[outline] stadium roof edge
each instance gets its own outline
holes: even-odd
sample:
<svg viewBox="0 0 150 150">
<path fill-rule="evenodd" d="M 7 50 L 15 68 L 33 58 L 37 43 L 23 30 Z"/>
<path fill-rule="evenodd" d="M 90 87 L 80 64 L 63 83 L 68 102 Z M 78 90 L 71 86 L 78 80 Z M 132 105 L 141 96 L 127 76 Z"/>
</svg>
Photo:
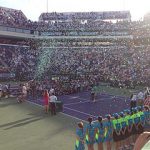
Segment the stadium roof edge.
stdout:
<svg viewBox="0 0 150 150">
<path fill-rule="evenodd" d="M 22 10 L 10 8 L 2 6 L 0 6 L 0 8 L 2 8 L 7 10 L 10 9 L 8 10 L 18 11 L 22 11 Z"/>
</svg>

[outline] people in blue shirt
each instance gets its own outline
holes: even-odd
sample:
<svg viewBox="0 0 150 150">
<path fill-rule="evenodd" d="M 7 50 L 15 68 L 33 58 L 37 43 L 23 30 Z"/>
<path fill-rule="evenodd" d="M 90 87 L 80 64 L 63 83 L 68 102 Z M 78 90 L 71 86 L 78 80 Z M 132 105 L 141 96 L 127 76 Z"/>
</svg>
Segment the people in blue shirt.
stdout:
<svg viewBox="0 0 150 150">
<path fill-rule="evenodd" d="M 113 125 L 111 119 L 111 115 L 106 115 L 107 120 L 106 121 L 104 124 L 105 131 L 104 134 L 104 142 L 106 142 L 107 148 L 107 150 L 111 150 L 111 143 L 112 139 Z"/>
<path fill-rule="evenodd" d="M 140 121 L 138 125 L 138 132 L 136 133 L 140 134 L 144 132 L 144 123 L 145 119 L 144 114 L 142 110 L 142 107 L 140 106 L 138 106 L 137 110 L 139 111 L 137 113 L 140 118 Z"/>
<path fill-rule="evenodd" d="M 126 117 L 126 116 L 122 111 L 120 114 L 121 119 L 120 117 L 121 129 L 121 138 L 122 142 L 121 140 L 121 145 L 126 148 L 127 147 L 129 146 L 128 135 L 128 123 Z"/>
<path fill-rule="evenodd" d="M 134 123 L 133 116 L 134 118 L 133 114 L 134 116 L 133 112 L 132 112 L 129 110 L 128 109 L 127 113 L 129 116 L 128 120 L 127 118 L 128 124 L 128 129 L 129 139 L 129 143 L 133 144 L 133 132 L 134 128 L 133 130 L 134 126 L 135 128 Z"/>
<path fill-rule="evenodd" d="M 136 124 L 136 128 L 140 122 L 140 116 L 139 116 L 137 108 L 136 108 L 132 111 L 134 111 L 134 123 Z"/>
<path fill-rule="evenodd" d="M 141 106 L 138 106 L 138 113 L 139 111 L 141 125 L 144 127 L 145 123 L 145 116 Z"/>
<path fill-rule="evenodd" d="M 84 140 L 85 136 L 83 128 L 83 123 L 81 122 L 79 123 L 78 124 L 78 128 L 76 130 L 76 137 L 75 150 L 84 150 L 85 149 L 84 144 Z"/>
<path fill-rule="evenodd" d="M 103 119 L 100 115 L 98 118 L 98 122 L 95 123 L 95 138 L 96 142 L 98 145 L 98 150 L 103 150 L 103 146 L 104 136 L 104 127 L 103 122 L 102 124 Z"/>
<path fill-rule="evenodd" d="M 119 115 L 116 113 L 115 115 L 114 113 L 114 117 L 115 119 L 113 121 L 113 129 L 114 127 L 113 134 L 113 139 L 116 144 L 116 150 L 120 148 L 121 144 L 120 146 L 121 134 L 121 127 Z"/>
<path fill-rule="evenodd" d="M 124 119 L 124 113 L 122 112 L 118 115 L 120 115 L 120 119 L 121 129 L 122 138 L 125 138 L 122 136 L 124 136 L 127 125 Z"/>
<path fill-rule="evenodd" d="M 95 142 L 95 130 L 93 122 L 92 124 L 92 119 L 90 116 L 88 119 L 88 124 L 86 125 L 85 132 L 86 136 L 85 134 L 86 138 L 86 142 L 88 149 L 89 150 L 94 150 L 94 146 L 93 146 Z"/>
<path fill-rule="evenodd" d="M 141 134 L 144 130 L 149 131 L 150 129 L 150 111 L 148 106 L 144 106 L 144 107 L 139 106 L 137 107 L 131 109 L 133 110 L 124 110 L 125 113 L 122 112 L 118 115 L 116 112 L 114 115 L 114 119 L 112 119 L 110 115 L 106 115 L 106 117 L 104 120 L 100 115 L 97 119 L 97 122 L 93 123 L 91 117 L 88 118 L 88 125 L 87 123 L 83 130 L 83 124 L 82 122 L 78 123 L 78 127 L 76 131 L 76 139 L 75 150 L 85 150 L 84 141 L 86 142 L 88 149 L 89 150 L 94 150 L 94 143 L 96 142 L 98 146 L 98 150 L 104 150 L 103 143 L 106 142 L 107 150 L 111 150 L 111 146 L 112 136 L 116 145 L 116 149 L 120 148 L 120 146 L 129 145 L 133 143 L 134 143 L 137 138 L 138 134 Z"/>
<path fill-rule="evenodd" d="M 132 112 L 133 112 L 132 119 L 133 117 L 133 123 L 134 121 L 132 128 L 133 142 L 135 142 L 138 136 L 138 128 L 140 121 L 140 117 L 138 113 L 137 112 L 137 108 L 134 108 Z"/>
<path fill-rule="evenodd" d="M 143 109 L 145 121 L 145 129 L 146 131 L 150 131 L 150 110 L 148 106 L 144 106 L 144 111 Z"/>
</svg>

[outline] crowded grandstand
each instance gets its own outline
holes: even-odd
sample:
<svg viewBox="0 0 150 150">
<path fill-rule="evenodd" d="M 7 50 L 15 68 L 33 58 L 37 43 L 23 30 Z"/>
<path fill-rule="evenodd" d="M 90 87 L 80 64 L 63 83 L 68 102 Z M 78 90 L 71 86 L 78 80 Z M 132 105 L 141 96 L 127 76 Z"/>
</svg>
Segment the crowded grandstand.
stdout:
<svg viewBox="0 0 150 150">
<path fill-rule="evenodd" d="M 85 117 L 80 115 L 74 116 L 81 121 L 85 121 L 85 127 L 82 122 L 78 123 L 77 133 L 77 139 L 75 145 L 75 150 L 85 150 L 84 143 L 86 143 L 89 150 L 94 150 L 93 144 L 98 143 L 98 150 L 105 150 L 101 144 L 106 142 L 107 150 L 112 150 L 111 141 L 115 141 L 115 150 L 123 149 L 121 150 L 133 149 L 134 144 L 139 135 L 145 131 L 149 131 L 149 119 L 150 93 L 149 89 L 150 85 L 150 36 L 149 15 L 146 15 L 142 21 L 132 21 L 130 11 L 115 11 L 93 12 L 61 12 L 43 13 L 39 16 L 39 20 L 35 22 L 28 19 L 22 11 L 10 8 L 0 7 L 0 81 L 2 82 L 0 86 L 0 97 L 17 97 L 18 103 L 21 103 L 27 100 L 40 105 L 49 105 L 47 101 L 54 99 L 51 103 L 52 115 L 56 115 L 56 109 L 53 103 L 57 101 L 57 97 L 63 100 L 64 107 L 59 110 L 71 116 L 67 111 L 75 108 L 67 107 L 72 104 L 77 104 L 86 103 L 91 104 L 91 100 L 89 103 L 86 93 L 91 93 L 87 96 L 94 94 L 92 106 L 96 110 L 90 110 L 90 105 L 86 106 L 90 113 L 84 112 Z M 142 98 L 138 96 L 139 90 L 136 94 L 137 103 L 131 103 L 136 100 L 132 96 L 129 101 L 130 95 L 126 96 L 123 100 L 126 104 L 121 104 L 120 109 L 110 110 L 105 111 L 100 114 L 96 107 L 99 105 L 98 102 L 105 99 L 104 94 L 109 100 L 112 95 L 107 94 L 107 91 L 101 91 L 100 86 L 104 86 L 122 89 L 130 89 L 134 90 L 137 86 L 143 87 L 142 91 L 143 93 Z M 63 96 L 67 95 L 85 93 L 85 100 L 73 101 L 69 104 Z M 6 85 L 7 81 L 24 82 L 20 85 Z M 123 99 L 120 97 L 115 94 L 116 104 L 118 99 Z M 44 103 L 42 102 L 43 92 L 44 90 Z M 48 113 L 49 106 L 44 110 Z M 83 134 L 81 130 L 85 131 Z"/>
</svg>

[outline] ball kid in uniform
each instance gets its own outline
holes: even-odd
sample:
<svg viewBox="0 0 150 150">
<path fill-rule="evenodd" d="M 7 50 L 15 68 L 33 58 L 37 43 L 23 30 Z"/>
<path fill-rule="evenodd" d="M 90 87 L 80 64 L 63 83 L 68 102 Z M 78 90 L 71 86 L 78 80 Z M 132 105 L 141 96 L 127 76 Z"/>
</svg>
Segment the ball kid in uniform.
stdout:
<svg viewBox="0 0 150 150">
<path fill-rule="evenodd" d="M 95 138 L 96 142 L 98 145 L 98 150 L 103 150 L 103 146 L 104 136 L 104 127 L 103 122 L 102 124 L 103 119 L 100 115 L 98 118 L 98 122 L 95 123 Z"/>
<path fill-rule="evenodd" d="M 76 130 L 76 137 L 75 150 L 84 150 L 85 149 L 84 144 L 84 138 L 85 136 L 83 128 L 83 123 L 81 122 L 77 124 L 79 125 L 78 126 Z"/>
<path fill-rule="evenodd" d="M 111 146 L 112 144 L 111 143 L 112 139 L 113 125 L 111 119 L 111 115 L 106 115 L 107 120 L 105 121 L 104 126 L 105 130 L 104 135 L 104 142 L 106 142 L 107 150 L 111 150 Z"/>
<path fill-rule="evenodd" d="M 114 130 L 113 131 L 113 139 L 115 143 L 115 150 L 118 150 L 120 147 L 121 133 L 121 126 L 119 118 L 119 116 L 116 112 L 116 114 L 114 114 L 113 125 Z"/>
<path fill-rule="evenodd" d="M 85 132 L 86 136 L 85 134 L 86 138 L 86 142 L 88 149 L 89 150 L 94 150 L 95 136 L 95 130 L 93 122 L 92 124 L 92 119 L 90 116 L 88 119 L 88 124 L 86 125 Z"/>
</svg>

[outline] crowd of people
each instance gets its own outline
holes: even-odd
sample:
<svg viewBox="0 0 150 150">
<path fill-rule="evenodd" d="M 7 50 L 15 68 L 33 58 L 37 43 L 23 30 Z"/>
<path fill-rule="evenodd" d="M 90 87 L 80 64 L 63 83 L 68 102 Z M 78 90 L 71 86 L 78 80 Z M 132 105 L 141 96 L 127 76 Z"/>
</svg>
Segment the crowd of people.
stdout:
<svg viewBox="0 0 150 150">
<path fill-rule="evenodd" d="M 88 19 L 95 19 L 93 20 L 100 19 L 111 19 L 109 18 L 116 19 L 124 19 L 129 18 L 130 20 L 131 16 L 131 15 L 129 11 L 109 11 L 105 12 L 73 12 L 61 13 L 57 12 L 47 13 L 42 13 L 39 18 L 41 20 L 39 21 L 54 20 L 66 20 L 81 19 L 79 20 Z"/>
<path fill-rule="evenodd" d="M 40 98 L 42 100 L 42 104 L 45 108 L 45 113 L 48 114 L 50 110 L 51 114 L 52 115 L 56 115 L 56 111 L 61 111 L 58 109 L 63 109 L 61 105 L 60 107 L 62 108 L 56 108 L 57 106 L 56 102 L 57 103 L 61 102 L 59 101 L 58 101 L 56 96 L 55 94 L 55 90 L 53 88 L 47 89 L 47 87 L 39 89 L 39 93 L 35 93 L 34 89 L 35 85 L 35 81 L 33 80 L 30 81 L 26 83 L 22 83 L 16 88 L 17 92 L 18 93 L 14 93 L 12 89 L 12 85 L 8 84 L 0 84 L 0 101 L 3 98 L 15 97 L 17 98 L 17 102 L 20 103 L 26 102 L 27 100 Z"/>
<path fill-rule="evenodd" d="M 122 112 L 113 114 L 112 116 L 110 115 L 106 115 L 106 118 L 102 118 L 100 115 L 97 119 L 98 120 L 93 122 L 91 117 L 87 119 L 88 123 L 83 124 L 83 122 L 79 122 L 77 125 L 76 136 L 75 150 L 84 150 L 85 148 L 85 144 L 87 145 L 88 149 L 89 150 L 94 150 L 94 144 L 97 144 L 97 148 L 98 150 L 102 150 L 104 149 L 103 144 L 106 143 L 107 150 L 109 150 L 113 149 L 112 142 L 113 140 L 115 144 L 115 150 L 128 150 L 133 149 L 133 147 L 135 142 L 139 135 L 143 133 L 145 129 L 145 131 L 149 131 L 150 119 L 150 111 L 148 106 L 143 106 L 145 107 L 137 107 L 133 108 L 130 110 L 125 110 Z M 141 150 L 142 146 L 149 140 L 147 140 L 137 149 L 134 148 L 136 150 Z M 137 145 L 134 146 L 137 148 Z"/>
<path fill-rule="evenodd" d="M 110 29 L 110 31 L 113 24 L 112 24 L 100 21 L 99 23 L 95 23 L 91 22 L 84 24 L 81 23 L 81 21 L 82 19 L 87 20 L 94 20 L 99 19 L 99 16 L 101 19 L 105 19 L 107 18 L 107 15 L 110 19 L 111 17 L 113 18 L 114 16 L 119 19 L 122 18 L 124 19 L 129 17 L 128 16 L 129 12 L 126 13 L 128 14 L 116 12 L 111 12 L 103 15 L 103 18 L 102 17 L 102 14 L 90 13 L 84 13 L 70 14 L 66 15 L 62 13 L 46 13 L 41 14 L 40 19 L 41 17 L 43 21 L 35 22 L 32 21 L 27 19 L 23 12 L 20 10 L 13 9 L 2 7 L 0 7 L 0 25 L 3 25 L 12 27 L 39 30 L 49 30 L 47 29 L 64 30 L 71 29 L 76 30 L 84 29 L 89 28 L 87 29 L 93 28 L 93 29 L 97 27 L 97 29 L 101 28 L 102 29 Z M 126 28 L 124 24 L 116 24 L 115 26 L 114 24 L 114 29 L 119 29 Z M 80 20 L 80 22 L 75 22 L 71 21 L 70 23 L 67 23 L 66 19 L 73 20 L 77 19 Z M 67 16 L 70 18 L 62 17 L 60 16 Z M 46 17 L 48 21 L 48 24 L 45 20 Z M 53 24 L 52 22 L 52 18 L 55 22 Z M 60 22 L 57 21 L 61 20 L 60 21 Z M 64 20 L 64 22 L 61 21 Z"/>
<path fill-rule="evenodd" d="M 31 77 L 29 76 L 32 75 L 33 75 L 33 71 L 34 71 L 32 67 L 35 65 L 36 55 L 34 51 L 35 50 L 29 50 L 31 49 L 27 46 L 21 45 L 23 46 L 18 45 L 4 44 L 0 44 L 0 49 L 1 53 L 0 54 L 1 64 L 5 65 L 3 66 L 2 66 L 4 70 L 1 70 L 1 74 L 2 73 L 4 72 L 5 68 L 10 68 L 6 70 L 8 71 L 6 72 L 14 73 L 15 75 L 17 80 L 26 80 Z"/>
<path fill-rule="evenodd" d="M 56 42 L 51 45 L 45 40 L 40 46 L 35 49 L 29 46 L 27 41 L 21 44 L 15 44 L 11 41 L 2 43 L 0 40 L 0 73 L 10 72 L 15 74 L 15 80 L 26 80 L 35 79 L 24 85 L 20 85 L 21 93 L 18 97 L 18 102 L 20 103 L 26 100 L 28 94 L 32 96 L 32 98 L 42 97 L 45 105 L 45 112 L 48 113 L 50 103 L 52 116 L 56 114 L 56 107 L 55 103 L 57 99 L 55 95 L 60 95 L 73 93 L 91 89 L 93 86 L 98 85 L 102 82 L 110 83 L 111 86 L 126 87 L 134 88 L 137 85 L 150 86 L 150 52 L 150 45 L 128 45 L 127 42 L 121 43 L 117 42 L 112 44 L 102 45 L 94 45 L 95 41 L 89 41 L 88 38 L 79 42 L 70 40 L 68 43 L 64 42 Z M 111 14 L 103 15 L 103 18 L 97 18 L 101 16 L 94 13 L 79 13 L 72 15 L 65 16 L 63 13 L 46 13 L 41 15 L 43 20 L 38 22 L 34 22 L 26 18 L 22 11 L 0 7 L 0 25 L 39 31 L 39 35 L 64 36 L 88 36 L 95 35 L 112 36 L 132 35 L 136 38 L 147 37 L 150 31 L 149 25 L 142 21 L 133 22 L 129 21 L 123 21 L 114 23 L 101 20 L 111 18 L 116 15 L 116 18 L 125 18 L 128 16 L 117 16 L 117 14 Z M 105 119 L 100 116 L 98 117 L 96 122 L 92 122 L 92 118 L 88 118 L 88 124 L 84 125 L 81 121 L 78 125 L 76 133 L 77 137 L 75 148 L 77 150 L 85 150 L 84 142 L 88 145 L 88 150 L 94 150 L 93 146 L 96 142 L 98 146 L 98 150 L 103 150 L 103 143 L 107 144 L 107 150 L 111 150 L 111 141 L 114 140 L 115 144 L 115 149 L 119 150 L 122 145 L 125 150 L 136 141 L 137 136 L 145 130 L 149 124 L 149 107 L 136 107 L 134 96 L 132 96 L 131 109 L 114 115 L 107 115 Z M 0 86 L 0 98 L 3 96 L 7 98 L 10 94 L 9 85 Z M 51 91 L 49 94 L 48 90 L 55 89 L 55 93 Z M 101 44 L 101 40 L 96 42 Z M 142 93 L 137 96 L 142 97 Z"/>
<path fill-rule="evenodd" d="M 114 23 L 114 24 L 109 22 L 101 21 L 99 21 L 95 22 L 91 20 L 86 23 L 81 23 L 80 21 L 76 22 L 68 22 L 67 24 L 67 22 L 63 24 L 59 22 L 56 22 L 52 24 L 49 25 L 50 29 L 59 30 L 68 30 L 66 29 L 74 30 L 72 29 L 77 30 L 89 30 L 93 29 L 93 31 L 95 30 L 99 30 L 108 31 L 108 30 L 112 31 L 127 30 L 130 24 L 130 23 L 127 22 L 126 24 L 126 22 L 122 23 L 123 22 Z"/>
<path fill-rule="evenodd" d="M 149 63 L 150 52 L 149 54 L 150 46 L 145 45 L 128 47 L 128 45 L 121 45 L 117 44 L 109 46 L 83 46 L 78 44 L 78 46 L 71 46 L 65 47 L 65 44 L 58 47 L 50 47 L 46 48 L 42 47 L 38 49 L 34 50 L 27 46 L 12 45 L 6 44 L 0 45 L 1 54 L 0 55 L 1 61 L 5 66 L 9 68 L 9 72 L 13 72 L 16 76 L 16 80 L 29 80 L 34 78 L 41 79 L 41 77 L 43 81 L 37 81 L 38 83 L 36 88 L 38 89 L 38 84 L 41 84 L 44 80 L 44 82 L 48 82 L 44 86 L 51 84 L 57 89 L 59 95 L 64 94 L 68 94 L 77 91 L 77 89 L 82 90 L 88 89 L 90 87 L 97 84 L 98 85 L 101 81 L 105 82 L 109 82 L 112 86 L 127 87 L 133 87 L 137 85 L 145 85 L 149 86 L 149 77 L 150 71 L 149 67 Z"/>
<path fill-rule="evenodd" d="M 42 104 L 44 105 L 45 109 L 45 113 L 48 114 L 50 109 L 51 115 L 56 115 L 56 104 L 58 101 L 56 96 L 55 95 L 55 91 L 52 87 L 49 91 L 45 86 L 44 90 L 43 88 L 38 91 L 40 93 L 35 93 L 35 82 L 36 81 L 32 80 L 28 82 L 23 84 L 20 84 L 18 96 L 17 94 L 17 101 L 18 103 L 22 103 L 26 101 L 26 100 L 35 99 L 40 97 L 42 100 Z"/>
<path fill-rule="evenodd" d="M 40 17 L 40 21 L 34 21 L 28 20 L 24 14 L 21 10 L 11 9 L 3 7 L 0 7 L 0 25 L 18 28 L 27 29 L 31 30 L 38 31 L 40 35 L 45 35 L 58 36 L 63 35 L 65 36 L 70 35 L 77 36 L 82 36 L 99 35 L 108 36 L 108 35 L 112 36 L 112 35 L 116 36 L 125 35 L 133 35 L 136 37 L 147 36 L 149 32 L 149 25 L 144 21 L 140 21 L 132 22 L 130 18 L 131 17 L 129 12 L 106 12 L 100 13 L 96 12 L 78 13 L 72 13 L 68 14 L 62 13 L 42 13 Z M 115 17 L 116 20 L 124 19 L 122 20 L 128 19 L 128 21 L 119 21 L 115 23 L 104 21 L 102 20 L 109 19 L 107 20 L 112 19 Z M 137 32 L 138 28 L 143 29 L 141 30 Z"/>
<path fill-rule="evenodd" d="M 27 19 L 23 12 L 20 10 L 13 9 L 2 7 L 0 7 L 0 25 L 2 25 L 12 27 L 18 28 L 31 29 L 36 29 L 37 25 L 37 22 L 33 22 L 33 21 Z"/>
<path fill-rule="evenodd" d="M 0 7 L 0 25 L 5 26 L 17 28 L 26 29 L 35 31 L 39 31 L 39 35 L 58 36 L 62 36 L 60 35 L 67 36 L 92 36 L 92 35 L 96 36 L 100 35 L 107 36 L 121 36 L 132 35 L 137 38 L 137 37 L 141 37 L 148 36 L 149 34 L 149 24 L 147 20 L 141 21 L 131 21 L 131 17 L 130 12 L 94 12 L 80 13 L 82 12 L 74 13 L 59 13 L 55 12 L 51 13 L 42 13 L 39 18 L 40 18 L 39 21 L 34 21 L 28 20 L 24 14 L 21 10 L 12 9 L 3 7 Z M 110 19 L 114 19 L 119 20 L 116 23 L 105 21 L 102 20 L 108 20 Z M 125 20 L 123 21 L 119 21 L 121 20 Z"/>
<path fill-rule="evenodd" d="M 145 21 L 133 21 L 133 23 L 130 19 L 130 13 L 128 12 L 111 12 L 97 13 L 93 12 L 81 13 L 75 13 L 71 14 L 59 13 L 53 12 L 55 13 L 42 13 L 40 17 L 40 21 L 34 21 L 28 20 L 24 14 L 21 10 L 11 9 L 3 7 L 0 7 L 0 25 L 5 26 L 17 28 L 28 29 L 30 30 L 39 31 L 39 35 L 59 36 L 63 35 L 64 36 L 90 36 L 95 35 L 95 36 L 99 35 L 108 36 L 121 36 L 132 35 L 136 37 L 148 36 L 150 30 L 149 29 L 149 24 Z M 122 19 L 124 20 L 128 18 L 128 21 L 119 21 L 115 23 L 111 22 L 104 21 L 107 17 L 109 21 L 109 19 L 113 19 L 115 17 L 116 20 Z"/>
<path fill-rule="evenodd" d="M 103 144 L 106 144 L 107 148 L 107 150 L 111 150 L 113 146 L 112 145 L 113 140 L 115 144 L 115 150 L 128 150 L 133 149 L 133 146 L 135 142 L 139 135 L 143 133 L 145 129 L 145 131 L 149 131 L 150 123 L 149 125 L 150 117 L 150 111 L 148 106 L 144 106 L 140 104 L 136 103 L 133 106 L 132 101 L 135 101 L 137 98 L 142 99 L 145 94 L 145 98 L 150 98 L 150 92 L 148 88 L 147 88 L 145 93 L 143 94 L 139 93 L 136 97 L 132 95 L 131 98 L 131 106 L 130 110 L 125 110 L 122 112 L 113 114 L 112 116 L 110 115 L 106 115 L 106 118 L 102 118 L 100 115 L 97 119 L 97 121 L 92 121 L 92 117 L 88 118 L 88 123 L 83 124 L 82 122 L 78 123 L 78 126 L 76 132 L 76 137 L 75 150 L 84 150 L 85 148 L 85 143 L 87 144 L 88 150 L 94 150 L 94 144 L 97 144 L 98 148 L 96 149 L 101 150 L 105 149 Z M 57 98 L 55 95 L 55 91 L 52 87 L 48 91 L 46 86 L 45 89 L 41 89 L 41 94 L 45 108 L 45 113 L 48 113 L 50 107 L 51 115 L 56 115 L 56 104 Z M 36 83 L 33 79 L 29 82 L 25 84 L 21 85 L 20 84 L 21 89 L 21 93 L 17 98 L 19 103 L 21 103 L 25 101 L 29 93 L 34 97 L 36 93 L 34 91 Z M 1 91 L 4 91 L 5 96 L 9 95 L 9 88 L 6 84 L 6 86 L 0 86 L 0 94 L 1 96 Z M 135 150 L 141 150 L 139 149 L 135 148 Z M 142 106 L 137 106 L 137 104 Z"/>
</svg>

